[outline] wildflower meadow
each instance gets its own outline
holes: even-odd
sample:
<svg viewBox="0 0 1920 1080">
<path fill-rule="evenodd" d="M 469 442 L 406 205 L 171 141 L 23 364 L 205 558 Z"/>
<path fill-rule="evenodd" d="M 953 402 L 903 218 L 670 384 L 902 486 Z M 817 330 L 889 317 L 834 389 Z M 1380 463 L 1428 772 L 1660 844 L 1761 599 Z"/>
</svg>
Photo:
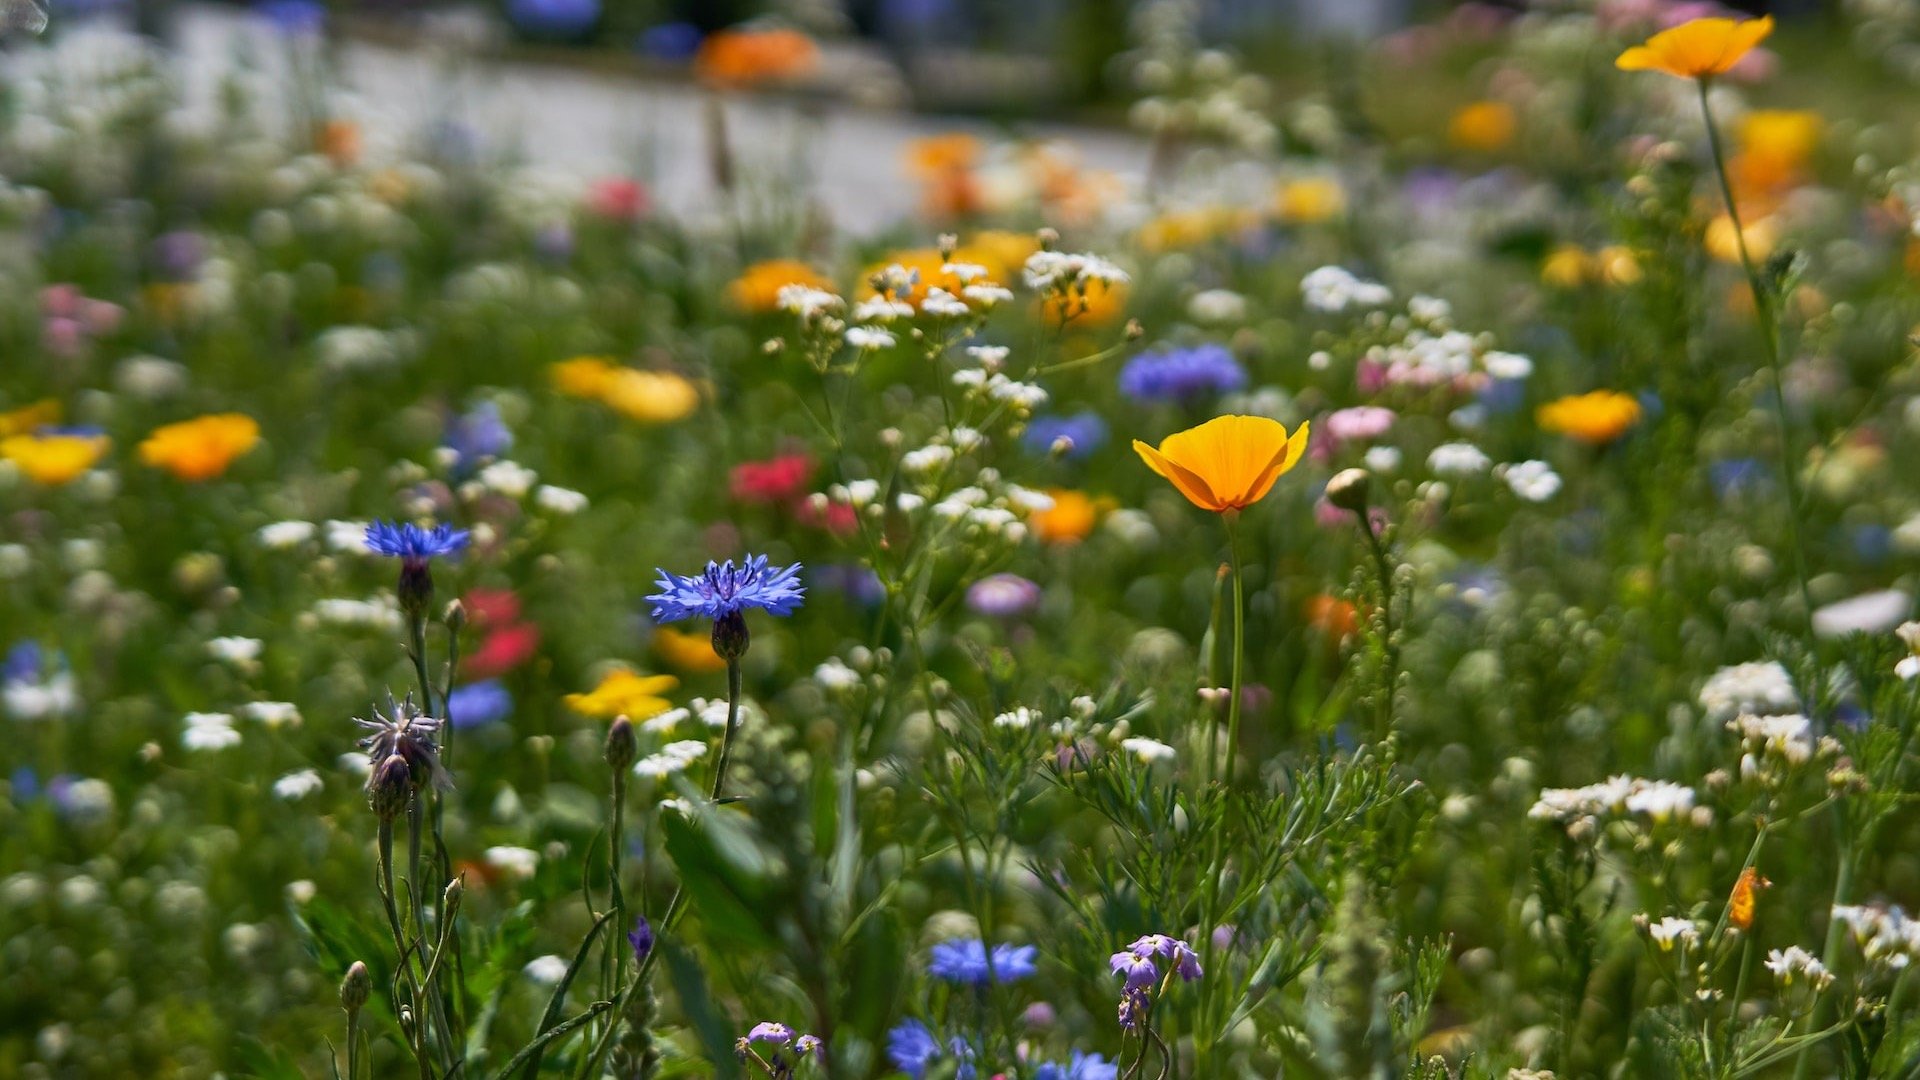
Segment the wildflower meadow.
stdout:
<svg viewBox="0 0 1920 1080">
<path fill-rule="evenodd" d="M 369 100 L 357 7 L 281 0 L 238 11 L 247 36 L 214 59 L 88 16 L 89 5 L 7 0 L 0 70 L 0 1077 L 999 1080 L 1920 1078 L 1920 468 L 1920 308 L 1920 3 L 1884 0 L 1735 8 L 1652 0 L 1417 5 L 1375 32 L 1223 31 L 1226 6 L 1178 0 L 1033 4 L 1040 42 L 979 14 L 975 52 L 1055 72 L 1047 108 L 903 111 L 922 67 L 843 100 L 834 81 L 886 62 L 856 4 L 510 4 L 485 16 L 518 36 L 481 45 L 411 5 L 378 26 L 448 88 L 593 65 L 683 95 L 699 152 L 593 173 L 530 157 L 421 101 Z M 901 208 L 876 229 L 837 223 L 865 209 L 831 169 L 868 174 Z M 884 153 L 822 161 L 830 136 L 907 128 Z M 1075 133 L 1134 163 L 1110 169 L 1079 151 Z"/>
</svg>

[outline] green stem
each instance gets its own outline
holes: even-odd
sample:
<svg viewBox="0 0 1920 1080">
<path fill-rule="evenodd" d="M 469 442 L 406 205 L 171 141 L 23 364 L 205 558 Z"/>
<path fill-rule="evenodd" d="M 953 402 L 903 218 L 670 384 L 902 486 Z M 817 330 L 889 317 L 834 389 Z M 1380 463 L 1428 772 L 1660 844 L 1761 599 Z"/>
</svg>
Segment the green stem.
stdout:
<svg viewBox="0 0 1920 1080">
<path fill-rule="evenodd" d="M 1238 735 L 1241 710 L 1243 664 L 1245 651 L 1243 577 L 1238 540 L 1238 511 L 1229 510 L 1221 516 L 1228 536 L 1233 584 L 1233 613 L 1234 641 L 1230 680 L 1230 693 L 1226 756 L 1223 777 L 1226 784 L 1233 784 L 1239 739 Z"/>
<path fill-rule="evenodd" d="M 1381 688 L 1379 737 L 1384 738 L 1392 734 L 1395 693 L 1399 674 L 1398 649 L 1393 613 L 1394 593 L 1393 580 L 1394 574 L 1383 539 L 1368 510 L 1362 509 L 1357 515 L 1368 542 L 1379 583 L 1381 598 L 1384 673 Z"/>
<path fill-rule="evenodd" d="M 1832 896 L 1828 910 L 1828 926 L 1822 954 L 1822 962 L 1830 972 L 1835 969 L 1845 937 L 1845 926 L 1831 915 L 1831 907 L 1851 904 L 1858 849 L 1848 836 L 1841 804 L 1836 804 L 1835 813 L 1840 818 L 1841 852 Z M 1814 1043 L 1810 1042 L 1802 1046 L 1796 1060 L 1794 1075 L 1795 1080 L 1807 1080 L 1812 1075 Z M 1817 1031 L 1825 1022 L 1829 999 L 1823 995 L 1816 1004 L 1811 1025 Z"/>
<path fill-rule="evenodd" d="M 1709 103 L 1710 80 L 1702 79 L 1696 83 L 1716 176 L 1735 236 L 1737 250 L 1752 293 L 1764 347 L 1773 380 L 1780 463 L 1787 497 L 1790 541 L 1808 635 L 1812 638 L 1812 605 L 1800 515 L 1803 501 L 1791 443 L 1791 431 L 1786 408 L 1778 313 L 1771 290 L 1764 283 L 1748 249 L 1742 221 L 1731 184 L 1720 137 Z"/>
</svg>

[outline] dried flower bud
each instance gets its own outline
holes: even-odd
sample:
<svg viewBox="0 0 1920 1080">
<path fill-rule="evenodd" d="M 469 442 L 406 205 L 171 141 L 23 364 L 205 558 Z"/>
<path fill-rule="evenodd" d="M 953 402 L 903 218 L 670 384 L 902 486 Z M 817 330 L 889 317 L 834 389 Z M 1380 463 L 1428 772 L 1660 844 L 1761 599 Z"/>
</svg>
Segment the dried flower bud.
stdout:
<svg viewBox="0 0 1920 1080">
<path fill-rule="evenodd" d="M 369 806 L 382 822 L 391 822 L 405 810 L 412 797 L 413 787 L 411 771 L 404 757 L 397 753 L 389 756 L 370 774 L 367 790 Z"/>
<path fill-rule="evenodd" d="M 1123 333 L 1126 341 L 1136 341 L 1144 338 L 1146 332 L 1144 326 L 1138 318 L 1130 318 L 1125 325 Z"/>
<path fill-rule="evenodd" d="M 339 993 L 342 1006 L 350 1014 L 357 1013 L 370 997 L 371 991 L 371 978 L 369 970 L 363 962 L 355 961 L 348 969 L 340 985 Z"/>
<path fill-rule="evenodd" d="M 1036 233 L 1037 242 L 1042 250 L 1051 250 L 1052 246 L 1058 243 L 1061 237 L 1058 231 L 1050 227 L 1041 227 Z"/>
<path fill-rule="evenodd" d="M 610 725 L 604 746 L 604 758 L 614 773 L 622 773 L 631 766 L 636 758 L 637 744 L 632 722 L 627 716 L 618 716 Z"/>
<path fill-rule="evenodd" d="M 446 916 L 450 920 L 458 909 L 464 896 L 464 876 L 459 876 L 449 881 L 443 892 L 443 905 Z"/>
<path fill-rule="evenodd" d="M 1329 480 L 1325 491 L 1326 497 L 1332 505 L 1358 515 L 1365 515 L 1368 508 L 1371 475 L 1367 470 L 1359 468 L 1348 468 L 1336 474 Z"/>
<path fill-rule="evenodd" d="M 457 599 L 448 603 L 443 616 L 443 621 L 452 633 L 457 634 L 467 625 L 467 613 L 463 603 Z"/>
</svg>

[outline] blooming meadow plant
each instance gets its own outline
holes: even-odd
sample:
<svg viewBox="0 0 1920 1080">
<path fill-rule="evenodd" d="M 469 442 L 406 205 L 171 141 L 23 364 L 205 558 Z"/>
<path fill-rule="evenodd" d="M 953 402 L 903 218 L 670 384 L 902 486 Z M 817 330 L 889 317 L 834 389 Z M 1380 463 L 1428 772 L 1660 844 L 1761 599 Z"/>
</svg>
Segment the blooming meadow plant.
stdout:
<svg viewBox="0 0 1920 1080">
<path fill-rule="evenodd" d="M 450 119 L 402 146 L 362 136 L 315 6 L 264 11 L 299 85 L 260 95 L 251 69 L 225 73 L 215 110 L 188 100 L 168 54 L 103 28 L 63 31 L 0 65 L 0 591 L 0 1076 L 836 1077 L 1175 1078 L 1905 1077 L 1919 1072 L 1920 483 L 1897 464 L 1919 452 L 1920 150 L 1902 107 L 1836 75 L 1859 54 L 1896 66 L 1893 31 L 1849 35 L 1692 5 L 1585 3 L 1460 12 L 1291 66 L 1209 44 L 1194 5 L 1153 0 L 1117 61 L 1143 160 L 1138 176 L 1103 175 L 1057 143 L 949 132 L 913 143 L 899 178 L 920 185 L 922 216 L 876 236 L 836 233 L 816 210 L 833 202 L 726 128 L 749 94 L 817 86 L 841 56 L 789 24 L 652 27 L 645 47 L 699 83 L 719 211 L 679 213 L 640 175 L 584 180 L 515 165 Z M 523 33 L 561 40 L 626 16 L 608 7 L 516 5 Z"/>
</svg>

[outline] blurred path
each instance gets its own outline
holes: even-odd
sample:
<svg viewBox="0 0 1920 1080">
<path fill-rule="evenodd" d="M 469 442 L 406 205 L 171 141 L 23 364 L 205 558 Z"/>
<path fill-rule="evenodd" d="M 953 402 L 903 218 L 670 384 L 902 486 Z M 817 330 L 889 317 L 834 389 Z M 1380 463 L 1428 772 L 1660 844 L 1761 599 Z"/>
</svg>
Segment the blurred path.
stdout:
<svg viewBox="0 0 1920 1080">
<path fill-rule="evenodd" d="M 457 71 L 428 50 L 352 42 L 342 47 L 342 68 L 354 115 L 364 118 L 366 142 L 376 152 L 402 147 L 438 121 L 451 119 L 475 129 L 490 153 L 516 148 L 526 163 L 586 177 L 625 172 L 649 180 L 658 204 L 679 213 L 696 214 L 715 208 L 709 177 L 704 94 L 689 87 L 541 64 L 470 62 Z M 746 172 L 809 186 L 838 227 L 867 234 L 898 222 L 914 211 L 919 191 L 902 167 L 903 148 L 919 136 L 962 129 L 990 134 L 991 126 L 834 104 L 800 108 L 790 103 L 746 98 L 728 103 L 731 140 Z M 261 93 L 283 82 L 282 54 L 255 16 L 233 8 L 181 4 L 174 34 L 184 54 L 189 99 L 197 109 L 212 110 L 220 80 L 239 56 L 265 73 Z M 1136 178 L 1146 168 L 1147 144 L 1128 133 L 1034 124 L 1024 133 L 1071 142 L 1088 166 Z"/>
</svg>

